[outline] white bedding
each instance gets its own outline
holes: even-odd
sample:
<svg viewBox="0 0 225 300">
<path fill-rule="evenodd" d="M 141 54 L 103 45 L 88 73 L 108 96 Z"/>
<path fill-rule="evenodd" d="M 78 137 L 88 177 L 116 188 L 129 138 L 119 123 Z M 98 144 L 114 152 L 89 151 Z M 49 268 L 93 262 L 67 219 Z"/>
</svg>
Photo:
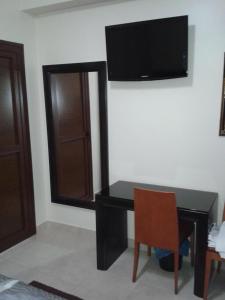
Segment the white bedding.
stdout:
<svg viewBox="0 0 225 300">
<path fill-rule="evenodd" d="M 46 292 L 42 290 L 23 283 L 18 281 L 18 280 L 11 279 L 5 276 L 0 274 L 0 300 L 65 300 L 65 299 L 52 294 Z"/>
</svg>

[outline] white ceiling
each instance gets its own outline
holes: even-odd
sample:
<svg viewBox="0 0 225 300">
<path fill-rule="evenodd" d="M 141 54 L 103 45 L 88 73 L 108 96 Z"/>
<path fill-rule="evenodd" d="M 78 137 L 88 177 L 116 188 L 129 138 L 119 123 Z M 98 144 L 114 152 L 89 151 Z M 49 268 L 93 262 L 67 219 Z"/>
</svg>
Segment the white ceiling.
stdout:
<svg viewBox="0 0 225 300">
<path fill-rule="evenodd" d="M 20 0 L 21 2 L 21 9 L 22 11 L 32 15 L 37 16 L 50 13 L 52 12 L 56 12 L 62 10 L 75 8 L 92 5 L 97 4 L 102 4 L 115 3 L 127 1 L 132 1 L 130 0 Z"/>
</svg>

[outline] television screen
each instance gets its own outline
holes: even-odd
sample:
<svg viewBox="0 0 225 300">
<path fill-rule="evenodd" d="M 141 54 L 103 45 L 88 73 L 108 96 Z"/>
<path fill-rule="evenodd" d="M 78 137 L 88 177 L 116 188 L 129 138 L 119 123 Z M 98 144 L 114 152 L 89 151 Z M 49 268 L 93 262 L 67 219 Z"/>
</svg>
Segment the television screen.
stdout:
<svg viewBox="0 0 225 300">
<path fill-rule="evenodd" d="M 108 79 L 112 81 L 148 80 L 164 79 L 182 77 L 187 76 L 188 60 L 188 16 L 180 16 L 176 17 L 152 20 L 125 24 L 109 26 L 105 27 L 106 35 L 106 44 L 108 67 Z"/>
</svg>

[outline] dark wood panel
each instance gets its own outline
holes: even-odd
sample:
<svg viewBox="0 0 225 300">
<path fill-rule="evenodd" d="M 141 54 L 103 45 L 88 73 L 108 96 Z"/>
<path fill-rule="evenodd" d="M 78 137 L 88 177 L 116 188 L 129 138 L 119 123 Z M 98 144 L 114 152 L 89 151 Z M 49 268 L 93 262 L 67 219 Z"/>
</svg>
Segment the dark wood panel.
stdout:
<svg viewBox="0 0 225 300">
<path fill-rule="evenodd" d="M 1 240 L 17 232 L 22 230 L 24 226 L 24 222 L 22 202 L 21 184 L 20 177 L 20 170 L 19 159 L 18 155 L 8 155 L 0 158 L 0 170 L 4 170 L 4 172 L 0 172 L 0 195 L 1 199 L 0 204 L 0 240 Z"/>
<path fill-rule="evenodd" d="M 85 129 L 83 125 L 84 125 L 84 117 L 82 101 L 82 84 L 81 77 L 79 73 L 67 73 L 63 74 L 51 74 L 51 86 L 52 96 L 54 108 L 54 118 L 58 118 L 55 121 L 56 125 L 58 128 L 58 133 L 60 138 L 72 138 L 83 133 Z"/>
<path fill-rule="evenodd" d="M 79 199 L 88 199 L 90 196 L 90 192 L 87 180 L 87 176 L 86 171 L 88 168 L 88 162 L 85 157 L 86 149 L 86 143 L 84 139 L 81 139 L 71 143 L 64 143 L 60 145 L 58 152 L 57 167 L 59 195 L 65 197 L 73 197 Z"/>
<path fill-rule="evenodd" d="M 33 191 L 32 168 L 30 148 L 29 128 L 25 79 L 23 45 L 4 41 L 0 41 L 0 251 L 4 250 L 12 246 L 30 236 L 36 232 L 35 223 L 34 202 Z"/>
<path fill-rule="evenodd" d="M 110 265 L 125 251 L 128 245 L 127 230 L 127 210 L 111 207 L 103 207 L 98 199 L 98 194 L 96 197 L 96 236 L 97 258 L 97 268 L 100 270 L 107 270 Z"/>
<path fill-rule="evenodd" d="M 13 61 L 8 58 L 6 58 L 0 57 L 0 100 L 1 98 L 0 105 L 0 112 L 1 116 L 0 121 L 0 147 L 3 145 L 7 145 L 16 144 L 16 138 L 14 116 L 13 101 L 12 84 L 13 86 L 12 77 L 12 71 L 11 73 L 12 66 L 12 62 Z"/>
</svg>

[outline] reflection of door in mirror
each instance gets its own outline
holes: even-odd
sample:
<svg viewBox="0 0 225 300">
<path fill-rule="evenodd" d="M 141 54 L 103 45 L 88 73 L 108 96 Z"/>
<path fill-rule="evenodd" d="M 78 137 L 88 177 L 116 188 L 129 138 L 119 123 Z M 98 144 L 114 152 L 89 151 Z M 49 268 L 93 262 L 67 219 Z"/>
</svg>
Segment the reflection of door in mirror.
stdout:
<svg viewBox="0 0 225 300">
<path fill-rule="evenodd" d="M 57 185 L 57 194 L 61 197 L 74 198 L 82 200 L 93 200 L 92 189 L 92 170 L 91 147 L 90 121 L 89 104 L 88 73 L 55 73 L 50 76 L 52 107 L 52 116 L 54 132 L 54 143 L 53 143 L 55 159 L 55 174 Z"/>
<path fill-rule="evenodd" d="M 224 57 L 224 67 L 223 76 L 222 93 L 222 97 L 221 110 L 220 127 L 219 135 L 221 136 L 225 136 L 225 54 Z"/>
</svg>

